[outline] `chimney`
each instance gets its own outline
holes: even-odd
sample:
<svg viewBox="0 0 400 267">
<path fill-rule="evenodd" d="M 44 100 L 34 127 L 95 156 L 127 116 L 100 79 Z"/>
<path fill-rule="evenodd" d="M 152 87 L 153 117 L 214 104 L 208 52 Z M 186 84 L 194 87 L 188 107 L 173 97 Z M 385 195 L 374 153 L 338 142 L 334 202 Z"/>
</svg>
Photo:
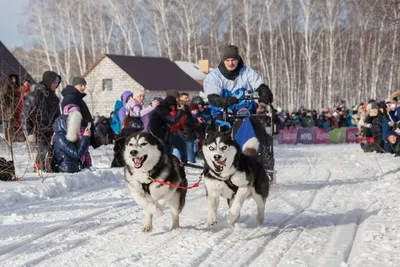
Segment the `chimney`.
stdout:
<svg viewBox="0 0 400 267">
<path fill-rule="evenodd" d="M 199 70 L 206 74 L 210 73 L 209 72 L 209 67 L 210 69 L 209 62 L 208 60 L 199 60 L 198 64 L 199 68 Z"/>
</svg>

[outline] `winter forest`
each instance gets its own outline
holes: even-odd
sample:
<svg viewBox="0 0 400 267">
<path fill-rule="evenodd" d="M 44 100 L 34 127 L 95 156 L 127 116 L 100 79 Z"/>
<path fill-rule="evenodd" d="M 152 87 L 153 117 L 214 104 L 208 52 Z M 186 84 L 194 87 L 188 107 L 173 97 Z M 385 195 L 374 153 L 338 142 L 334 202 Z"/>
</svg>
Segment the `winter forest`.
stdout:
<svg viewBox="0 0 400 267">
<path fill-rule="evenodd" d="M 241 55 L 246 64 L 257 70 L 274 92 L 276 104 L 292 110 L 301 104 L 311 108 L 333 107 L 338 100 L 345 99 L 350 106 L 372 98 L 385 99 L 394 91 L 400 88 L 400 31 L 397 22 L 400 16 L 400 1 L 394 0 L 219 0 L 31 0 L 24 11 L 29 21 L 21 27 L 30 45 L 16 48 L 12 51 L 32 75 L 39 80 L 43 71 L 50 69 L 60 73 L 66 82 L 74 76 L 85 73 L 103 53 L 128 55 L 164 57 L 196 63 L 199 59 L 209 59 L 212 68 L 220 61 L 220 49 L 227 43 L 239 45 Z"/>
</svg>

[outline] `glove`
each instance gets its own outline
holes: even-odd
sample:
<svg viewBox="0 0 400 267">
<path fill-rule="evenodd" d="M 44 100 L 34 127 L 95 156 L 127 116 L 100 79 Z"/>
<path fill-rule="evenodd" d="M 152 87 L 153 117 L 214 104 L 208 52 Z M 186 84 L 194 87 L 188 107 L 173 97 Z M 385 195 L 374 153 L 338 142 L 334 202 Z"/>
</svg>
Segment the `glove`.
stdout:
<svg viewBox="0 0 400 267">
<path fill-rule="evenodd" d="M 28 136 L 28 142 L 33 143 L 35 142 L 35 136 L 32 134 Z"/>
<path fill-rule="evenodd" d="M 258 92 L 259 96 L 259 102 L 262 102 L 266 104 L 269 104 L 273 102 L 273 95 L 271 91 L 267 85 L 263 84 L 262 84 L 255 90 Z"/>
<path fill-rule="evenodd" d="M 238 103 L 238 99 L 236 97 L 228 96 L 229 97 L 224 97 L 226 98 L 225 103 L 228 105 L 226 106 L 231 106 L 236 104 Z"/>
<path fill-rule="evenodd" d="M 238 101 L 236 97 L 229 96 L 225 96 L 221 97 L 221 96 L 216 94 L 212 94 L 208 96 L 209 103 L 214 106 L 219 107 L 224 107 L 224 108 L 238 103 Z"/>
</svg>

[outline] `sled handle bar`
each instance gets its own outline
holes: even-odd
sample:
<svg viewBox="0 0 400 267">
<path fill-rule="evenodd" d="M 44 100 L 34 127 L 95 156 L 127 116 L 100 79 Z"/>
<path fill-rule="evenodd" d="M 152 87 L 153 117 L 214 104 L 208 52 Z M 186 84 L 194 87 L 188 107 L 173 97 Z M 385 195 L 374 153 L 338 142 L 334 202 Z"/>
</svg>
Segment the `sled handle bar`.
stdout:
<svg viewBox="0 0 400 267">
<path fill-rule="evenodd" d="M 275 114 L 274 110 L 274 106 L 270 103 L 266 105 L 269 107 L 269 115 L 268 113 L 260 114 L 256 114 L 238 115 L 228 114 L 228 109 L 227 107 L 223 109 L 223 119 L 221 120 L 216 120 L 215 122 L 221 127 L 225 126 L 230 129 L 233 126 L 226 120 L 230 117 L 237 118 L 244 118 L 253 117 L 258 118 L 271 116 L 271 122 L 270 120 L 271 126 L 271 135 L 273 136 L 275 126 L 274 121 Z M 249 99 L 259 99 L 257 98 L 246 98 Z"/>
</svg>

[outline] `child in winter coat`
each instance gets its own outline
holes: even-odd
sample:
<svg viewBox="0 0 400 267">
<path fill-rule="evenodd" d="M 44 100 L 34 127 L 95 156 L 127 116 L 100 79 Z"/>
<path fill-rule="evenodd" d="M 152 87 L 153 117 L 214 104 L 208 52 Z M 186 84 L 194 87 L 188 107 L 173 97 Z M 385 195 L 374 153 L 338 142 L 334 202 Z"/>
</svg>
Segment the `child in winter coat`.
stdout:
<svg viewBox="0 0 400 267">
<path fill-rule="evenodd" d="M 91 156 L 89 150 L 82 156 L 82 157 L 81 161 L 83 165 L 84 168 L 90 168 L 92 165 L 92 161 Z M 64 115 L 69 115 L 69 113 L 76 110 L 80 112 L 80 110 L 78 106 L 74 104 L 69 104 L 64 107 L 63 112 Z M 79 132 L 79 140 L 81 140 L 86 129 L 86 127 L 80 127 Z M 91 135 L 93 134 L 92 132 Z"/>
<path fill-rule="evenodd" d="M 115 103 L 114 107 L 114 111 L 111 116 L 111 127 L 115 135 L 119 135 L 121 131 L 121 126 L 122 122 L 120 121 L 119 114 L 120 109 L 124 108 L 123 107 L 123 103 L 121 100 L 117 100 Z"/>
<path fill-rule="evenodd" d="M 152 111 L 160 104 L 159 100 L 155 99 L 152 101 L 151 106 L 144 108 L 143 107 L 145 95 L 143 91 L 135 91 L 134 97 L 129 99 L 125 106 L 126 111 L 129 116 L 133 118 L 131 127 L 136 129 L 138 131 L 143 131 L 147 132 L 149 120 L 149 116 Z"/>
<path fill-rule="evenodd" d="M 78 172 L 84 168 L 85 154 L 87 153 L 89 147 L 91 132 L 89 128 L 85 128 L 81 141 L 79 137 L 82 116 L 78 107 L 72 104 L 66 106 L 64 109 L 64 115 L 59 116 L 54 123 L 53 127 L 55 135 L 53 137 L 53 141 L 54 155 L 59 172 L 66 172 L 71 173 Z"/>
<path fill-rule="evenodd" d="M 187 156 L 188 162 L 192 163 L 196 163 L 197 142 L 197 138 L 201 133 L 201 123 L 205 122 L 202 118 L 198 116 L 198 105 L 192 102 L 189 106 L 190 113 L 187 114 L 184 124 L 184 131 L 182 132 L 182 136 L 185 141 L 186 145 Z"/>
</svg>

